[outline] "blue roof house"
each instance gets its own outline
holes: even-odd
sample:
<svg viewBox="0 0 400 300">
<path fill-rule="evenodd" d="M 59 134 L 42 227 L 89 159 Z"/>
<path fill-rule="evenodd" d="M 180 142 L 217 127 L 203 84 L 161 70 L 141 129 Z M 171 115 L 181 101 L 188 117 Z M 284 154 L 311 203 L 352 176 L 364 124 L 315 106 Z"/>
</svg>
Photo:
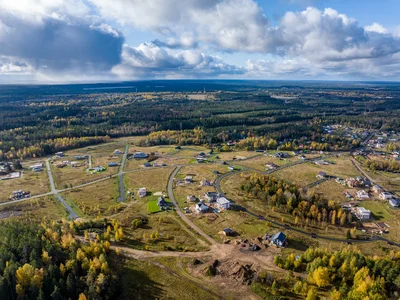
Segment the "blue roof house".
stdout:
<svg viewBox="0 0 400 300">
<path fill-rule="evenodd" d="M 278 232 L 273 236 L 271 238 L 271 243 L 277 246 L 278 247 L 282 247 L 286 245 L 287 245 L 287 239 L 286 235 L 282 232 Z"/>
</svg>

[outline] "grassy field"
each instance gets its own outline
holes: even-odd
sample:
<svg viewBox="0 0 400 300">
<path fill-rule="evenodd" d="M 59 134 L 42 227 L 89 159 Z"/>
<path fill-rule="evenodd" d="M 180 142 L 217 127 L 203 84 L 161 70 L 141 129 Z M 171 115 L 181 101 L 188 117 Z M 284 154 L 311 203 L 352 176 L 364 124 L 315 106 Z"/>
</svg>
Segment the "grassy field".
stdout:
<svg viewBox="0 0 400 300">
<path fill-rule="evenodd" d="M 118 204 L 117 201 L 119 194 L 118 178 L 113 178 L 97 183 L 61 193 L 61 196 L 76 210 L 79 215 L 96 216 L 99 212 L 103 216 L 111 215 L 115 212 L 114 210 Z"/>
<path fill-rule="evenodd" d="M 201 300 L 218 299 L 212 294 L 201 288 L 201 286 L 185 280 L 185 277 L 172 275 L 177 273 L 174 273 L 165 268 L 161 268 L 157 265 L 148 262 L 135 260 L 126 260 L 121 263 L 119 257 L 117 264 L 124 276 L 121 276 L 121 295 L 116 299 L 123 300 L 132 299 L 133 294 L 136 299 L 179 299 L 186 300 L 196 299 Z M 113 261 L 117 261 L 115 258 Z"/>
<path fill-rule="evenodd" d="M 162 250 L 168 250 L 181 251 L 185 250 L 190 251 L 196 251 L 207 250 L 208 248 L 205 244 L 199 241 L 197 236 L 187 228 L 174 211 L 165 211 L 148 215 L 139 205 L 143 205 L 147 206 L 147 203 L 137 201 L 128 207 L 113 218 L 119 220 L 124 229 L 125 236 L 124 245 L 130 247 L 138 249 L 145 249 L 146 245 L 149 250 L 153 250 L 157 251 Z M 146 224 L 138 228 L 132 228 L 132 221 L 138 216 L 142 217 L 145 216 L 147 220 Z"/>
<path fill-rule="evenodd" d="M 54 196 L 47 196 L 40 198 L 3 206 L 0 207 L 0 220 L 6 220 L 17 219 L 21 221 L 29 223 L 32 222 L 40 222 L 44 219 L 51 220 L 59 220 L 65 217 L 65 219 L 68 215 L 61 203 L 57 201 Z"/>
<path fill-rule="evenodd" d="M 123 175 L 125 183 L 126 191 L 133 191 L 137 192 L 138 188 L 144 187 L 147 189 L 148 193 L 152 193 L 166 191 L 167 186 L 169 177 L 173 170 L 173 168 L 170 167 L 158 168 L 145 169 L 135 172 L 127 173 Z"/>
<path fill-rule="evenodd" d="M 48 177 L 46 171 L 38 172 L 36 173 L 24 168 L 22 177 L 16 179 L 6 180 L 0 180 L 0 202 L 4 202 L 9 201 L 9 198 L 12 191 L 19 190 L 21 189 L 25 191 L 30 191 L 32 196 L 46 193 L 50 191 L 50 186 Z"/>
<path fill-rule="evenodd" d="M 333 163 L 325 166 L 320 166 L 313 163 L 306 163 L 299 165 L 292 166 L 292 167 L 283 169 L 273 173 L 275 177 L 279 178 L 284 179 L 297 184 L 301 186 L 304 186 L 316 181 L 316 175 L 321 171 L 325 172 L 329 175 L 336 176 L 343 178 L 354 177 L 361 175 L 353 166 L 348 158 L 337 158 L 333 159 L 329 159 L 328 161 Z"/>
<path fill-rule="evenodd" d="M 284 160 L 281 160 L 275 157 L 261 155 L 261 156 L 256 157 L 251 159 L 241 161 L 237 161 L 237 165 L 238 164 L 251 168 L 261 171 L 266 171 L 265 163 L 273 163 L 279 166 L 285 165 L 290 163 L 293 161 L 288 159 Z"/>
<path fill-rule="evenodd" d="M 339 203 L 348 201 L 349 200 L 344 194 L 347 190 L 351 193 L 355 193 L 355 190 L 339 184 L 333 180 L 329 180 L 309 189 L 309 192 L 320 194 L 323 197 L 330 200 L 334 200 L 334 201 Z"/>
</svg>

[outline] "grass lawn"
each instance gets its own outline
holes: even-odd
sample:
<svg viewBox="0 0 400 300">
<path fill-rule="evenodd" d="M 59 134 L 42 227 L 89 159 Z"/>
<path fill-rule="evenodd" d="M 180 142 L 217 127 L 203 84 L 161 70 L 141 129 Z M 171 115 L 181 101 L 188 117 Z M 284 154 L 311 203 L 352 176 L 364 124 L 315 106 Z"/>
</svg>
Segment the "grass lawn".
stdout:
<svg viewBox="0 0 400 300">
<path fill-rule="evenodd" d="M 22 177 L 16 179 L 4 180 L 0 180 L 0 202 L 7 202 L 12 192 L 13 191 L 21 189 L 25 191 L 30 191 L 32 196 L 46 193 L 50 191 L 50 185 L 47 173 L 45 169 L 41 172 L 35 173 L 28 169 L 24 169 L 23 172 Z"/>
<path fill-rule="evenodd" d="M 395 192 L 400 198 L 400 175 L 398 174 L 388 172 L 378 171 L 374 173 L 372 172 L 368 169 L 361 166 L 364 171 L 379 185 L 389 190 Z"/>
<path fill-rule="evenodd" d="M 112 178 L 107 180 L 97 183 L 80 188 L 78 188 L 61 193 L 61 196 L 76 209 L 79 215 L 96 216 L 99 212 L 103 216 L 114 214 L 118 204 L 117 200 L 119 193 L 118 178 Z"/>
<path fill-rule="evenodd" d="M 148 213 L 156 213 L 161 211 L 159 206 L 157 205 L 157 201 L 149 201 L 148 204 Z"/>
<path fill-rule="evenodd" d="M 242 159 L 261 154 L 254 151 L 233 151 L 229 152 L 215 152 L 212 154 L 218 156 L 220 160 L 226 160 L 224 161 L 232 160 L 235 158 L 239 160 L 240 158 Z"/>
<path fill-rule="evenodd" d="M 45 197 L 29 200 L 21 202 L 0 207 L 0 219 L 3 220 L 17 219 L 23 222 L 32 223 L 30 222 L 35 222 L 40 223 L 43 219 L 50 220 L 59 220 L 63 218 L 67 218 L 68 215 L 61 203 L 57 201 L 54 196 L 45 196 Z"/>
<path fill-rule="evenodd" d="M 218 299 L 213 295 L 201 288 L 197 285 L 187 280 L 182 276 L 175 276 L 176 273 L 172 273 L 168 271 L 170 269 L 161 268 L 157 265 L 148 262 L 129 259 L 121 260 L 121 258 L 113 258 L 113 263 L 119 265 L 117 267 L 124 276 L 121 276 L 121 295 L 116 299 L 123 300 L 132 299 L 133 294 L 136 299 L 176 299 L 189 300 L 193 299 L 204 300 Z"/>
</svg>

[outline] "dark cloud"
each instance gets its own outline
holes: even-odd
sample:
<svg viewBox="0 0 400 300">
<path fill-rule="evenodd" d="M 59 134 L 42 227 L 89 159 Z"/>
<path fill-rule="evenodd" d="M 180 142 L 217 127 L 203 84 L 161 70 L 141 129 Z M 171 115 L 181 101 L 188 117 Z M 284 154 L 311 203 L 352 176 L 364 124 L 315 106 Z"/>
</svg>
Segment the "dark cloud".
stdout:
<svg viewBox="0 0 400 300">
<path fill-rule="evenodd" d="M 50 70 L 52 71 L 74 69 L 95 71 L 101 71 L 110 70 L 112 67 L 120 62 L 122 47 L 124 40 L 123 36 L 114 32 L 108 32 L 102 27 L 95 27 L 82 21 L 76 22 L 71 22 L 71 20 L 61 20 L 48 17 L 43 18 L 38 22 L 24 19 L 20 19 L 11 14 L 5 15 L 0 15 L 2 24 L 0 35 L 0 55 L 11 57 L 16 57 L 28 63 L 36 70 Z"/>
</svg>

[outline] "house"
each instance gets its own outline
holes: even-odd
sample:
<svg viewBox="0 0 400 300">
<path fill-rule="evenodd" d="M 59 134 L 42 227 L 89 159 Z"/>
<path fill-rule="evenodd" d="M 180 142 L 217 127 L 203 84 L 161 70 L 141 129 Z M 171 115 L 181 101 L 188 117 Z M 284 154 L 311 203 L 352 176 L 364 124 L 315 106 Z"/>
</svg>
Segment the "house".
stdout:
<svg viewBox="0 0 400 300">
<path fill-rule="evenodd" d="M 356 207 L 354 211 L 356 216 L 359 220 L 369 220 L 371 215 L 371 211 L 362 207 Z"/>
<path fill-rule="evenodd" d="M 193 177 L 191 176 L 186 176 L 184 179 L 185 183 L 189 184 L 192 183 L 193 183 Z"/>
<path fill-rule="evenodd" d="M 96 167 L 88 169 L 88 172 L 91 174 L 93 174 L 105 171 L 106 169 L 105 167 L 101 166 L 96 166 Z"/>
<path fill-rule="evenodd" d="M 143 159 L 148 157 L 148 154 L 147 154 L 143 152 L 137 152 L 133 154 L 133 158 L 138 159 Z"/>
<path fill-rule="evenodd" d="M 329 162 L 322 160 L 318 160 L 314 162 L 316 163 L 314 164 L 319 165 L 329 165 Z"/>
<path fill-rule="evenodd" d="M 204 180 L 200 181 L 200 186 L 211 186 L 213 185 L 213 181 L 210 181 L 206 179 L 202 179 Z"/>
<path fill-rule="evenodd" d="M 287 239 L 286 235 L 282 232 L 279 232 L 277 233 L 270 238 L 271 244 L 277 245 L 275 246 L 279 247 L 282 247 L 287 245 Z"/>
<path fill-rule="evenodd" d="M 350 178 L 346 179 L 346 182 L 347 186 L 352 188 L 360 186 L 359 185 L 359 184 L 357 180 L 353 178 Z"/>
<path fill-rule="evenodd" d="M 59 152 L 55 153 L 56 158 L 60 158 L 65 156 L 63 152 Z"/>
<path fill-rule="evenodd" d="M 382 187 L 378 185 L 374 185 L 372 188 L 372 191 L 378 194 L 382 192 L 383 192 L 383 188 Z"/>
<path fill-rule="evenodd" d="M 201 152 L 197 155 L 200 157 L 204 157 L 207 155 L 203 152 Z"/>
<path fill-rule="evenodd" d="M 287 153 L 281 152 L 277 152 L 274 156 L 277 158 L 281 159 L 286 158 L 291 156 Z"/>
<path fill-rule="evenodd" d="M 305 161 L 307 158 L 303 155 L 301 155 L 297 158 L 303 161 Z"/>
<path fill-rule="evenodd" d="M 356 195 L 358 199 L 369 199 L 369 197 L 368 193 L 364 190 L 359 190 Z"/>
<path fill-rule="evenodd" d="M 108 165 L 108 167 L 115 167 L 119 166 L 119 164 L 115 162 L 109 162 Z"/>
<path fill-rule="evenodd" d="M 150 162 L 147 162 L 142 165 L 146 168 L 147 168 L 152 166 Z"/>
<path fill-rule="evenodd" d="M 323 179 L 327 177 L 327 174 L 326 173 L 321 171 L 322 172 L 319 172 L 316 176 L 317 179 Z"/>
<path fill-rule="evenodd" d="M 159 209 L 167 208 L 168 206 L 168 204 L 163 197 L 159 197 L 157 203 L 157 205 L 161 208 Z"/>
<path fill-rule="evenodd" d="M 200 213 L 204 213 L 209 211 L 209 207 L 202 202 L 200 202 L 196 204 L 195 209 L 196 211 Z"/>
<path fill-rule="evenodd" d="M 223 228 L 223 234 L 226 236 L 231 236 L 235 233 L 234 232 L 233 230 L 229 228 L 225 228 L 224 230 Z"/>
<path fill-rule="evenodd" d="M 88 156 L 84 156 L 78 155 L 79 156 L 74 156 L 74 159 L 77 160 L 83 160 L 88 158 Z"/>
<path fill-rule="evenodd" d="M 265 166 L 267 169 L 275 169 L 279 167 L 275 164 L 273 163 L 266 163 Z"/>
<path fill-rule="evenodd" d="M 400 201 L 396 199 L 393 198 L 389 200 L 389 205 L 393 207 L 393 208 L 397 208 L 400 207 Z"/>
<path fill-rule="evenodd" d="M 234 171 L 235 169 L 235 167 L 233 166 L 228 166 L 228 170 L 230 171 Z"/>
<path fill-rule="evenodd" d="M 224 197 L 220 197 L 215 201 L 217 202 L 217 206 L 221 209 L 230 209 L 231 205 L 231 201 L 230 201 Z"/>
<path fill-rule="evenodd" d="M 392 199 L 392 195 L 390 193 L 386 192 L 382 192 L 379 194 L 379 198 L 383 200 L 387 200 Z"/>
<path fill-rule="evenodd" d="M 138 196 L 142 198 L 146 196 L 147 195 L 147 191 L 146 188 L 142 187 L 144 188 L 139 188 L 138 192 Z"/>
<path fill-rule="evenodd" d="M 205 158 L 201 157 L 196 157 L 197 163 L 203 163 L 207 160 Z"/>
<path fill-rule="evenodd" d="M 193 195 L 188 195 L 187 197 L 187 201 L 190 202 L 196 202 L 197 200 L 197 198 Z"/>
<path fill-rule="evenodd" d="M 45 166 L 44 165 L 43 163 L 37 163 L 28 167 L 33 170 L 36 169 L 41 169 Z"/>
<path fill-rule="evenodd" d="M 117 149 L 115 150 L 114 151 L 114 155 L 120 155 L 124 153 L 123 151 Z"/>
<path fill-rule="evenodd" d="M 30 196 L 30 192 L 26 192 L 22 190 L 16 190 L 18 191 L 13 191 L 10 197 L 10 199 L 15 200 L 25 198 L 29 198 Z"/>
<path fill-rule="evenodd" d="M 344 182 L 344 180 L 342 178 L 338 177 L 335 179 L 335 183 L 336 182 L 340 184 L 343 184 Z"/>
<path fill-rule="evenodd" d="M 220 195 L 216 192 L 206 192 L 204 195 L 204 196 L 208 203 L 209 202 L 214 202 L 218 199 Z"/>
<path fill-rule="evenodd" d="M 153 167 L 162 167 L 166 166 L 166 164 L 162 162 L 154 162 L 153 165 Z"/>
</svg>

